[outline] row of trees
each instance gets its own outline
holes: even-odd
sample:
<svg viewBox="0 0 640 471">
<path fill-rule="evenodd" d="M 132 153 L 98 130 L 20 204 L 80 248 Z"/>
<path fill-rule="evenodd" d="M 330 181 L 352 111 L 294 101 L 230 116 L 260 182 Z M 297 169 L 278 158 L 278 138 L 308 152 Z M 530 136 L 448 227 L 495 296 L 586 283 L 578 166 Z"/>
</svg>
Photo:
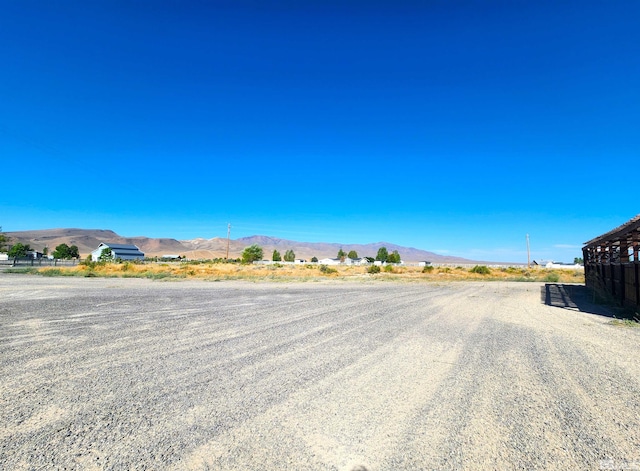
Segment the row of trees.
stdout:
<svg viewBox="0 0 640 471">
<path fill-rule="evenodd" d="M 52 254 L 53 258 L 58 259 L 67 259 L 80 258 L 79 249 L 76 245 L 69 246 L 66 244 L 59 244 Z M 29 244 L 24 244 L 19 242 L 11 246 L 11 247 L 7 252 L 7 255 L 12 258 L 22 258 L 27 257 L 29 253 L 34 251 Z M 48 250 L 45 246 L 43 250 L 43 255 L 48 255 Z"/>
<path fill-rule="evenodd" d="M 354 260 L 358 258 L 358 254 L 355 250 L 351 250 L 348 254 L 344 252 L 342 248 L 340 248 L 336 257 L 339 258 L 343 263 L 347 257 L 348 258 L 352 260 Z"/>
<path fill-rule="evenodd" d="M 281 261 L 283 260 L 287 262 L 294 262 L 295 260 L 295 254 L 293 250 L 290 249 L 285 252 L 284 259 L 282 258 L 280 253 L 278 250 L 274 250 L 272 256 L 272 261 Z"/>
<path fill-rule="evenodd" d="M 397 250 L 394 250 L 390 255 L 386 247 L 381 247 L 378 251 L 377 255 L 375 260 L 385 263 L 401 263 L 401 257 Z"/>
<path fill-rule="evenodd" d="M 390 254 L 386 247 L 380 247 L 378 251 L 375 259 L 368 257 L 364 257 L 370 262 L 379 261 L 385 263 L 401 263 L 401 257 L 397 250 L 395 250 Z M 345 254 L 341 247 L 338 253 L 338 257 L 341 261 L 345 261 L 346 257 L 352 260 L 358 259 L 358 255 L 356 251 L 352 250 Z"/>
<path fill-rule="evenodd" d="M 2 232 L 2 228 L 0 225 L 0 252 L 6 252 L 9 257 L 16 258 L 25 258 L 29 253 L 35 251 L 30 246 L 30 244 L 25 244 L 18 242 L 9 247 L 10 238 Z M 57 259 L 67 259 L 80 258 L 79 250 L 76 245 L 69 246 L 64 243 L 57 246 L 52 254 L 53 257 Z M 48 247 L 45 246 L 42 252 L 44 256 L 48 256 Z"/>
<path fill-rule="evenodd" d="M 376 258 L 364 257 L 370 262 L 379 261 L 383 263 L 401 263 L 401 257 L 396 249 L 391 254 L 386 247 L 381 247 L 378 251 Z M 264 254 L 262 248 L 256 244 L 249 247 L 245 248 L 242 254 L 242 262 L 247 263 L 262 260 Z M 291 262 L 295 261 L 295 254 L 293 250 L 289 249 L 285 253 L 283 258 L 278 250 L 274 250 L 272 254 L 272 261 L 282 261 Z M 354 260 L 358 258 L 357 252 L 353 249 L 347 253 L 340 248 L 338 253 L 338 257 L 342 262 L 347 258 Z M 314 256 L 311 261 L 316 262 L 319 260 Z"/>
</svg>

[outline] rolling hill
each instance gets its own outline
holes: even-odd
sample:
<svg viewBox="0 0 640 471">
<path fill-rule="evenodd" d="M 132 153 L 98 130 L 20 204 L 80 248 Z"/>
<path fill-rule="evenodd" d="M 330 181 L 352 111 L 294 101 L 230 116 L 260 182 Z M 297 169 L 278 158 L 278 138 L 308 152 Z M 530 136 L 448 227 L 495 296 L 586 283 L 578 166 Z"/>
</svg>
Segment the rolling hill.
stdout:
<svg viewBox="0 0 640 471">
<path fill-rule="evenodd" d="M 229 244 L 229 258 L 239 258 L 244 248 L 253 244 L 260 245 L 263 249 L 265 259 L 271 259 L 273 250 L 277 250 L 283 255 L 286 250 L 292 249 L 298 258 L 309 260 L 314 256 L 319 259 L 336 257 L 341 247 L 344 252 L 355 250 L 360 257 L 366 256 L 375 257 L 379 248 L 383 246 L 390 252 L 397 250 L 405 262 L 430 261 L 436 263 L 474 263 L 474 261 L 458 257 L 444 256 L 427 251 L 386 242 L 363 244 L 347 244 L 316 242 L 301 242 L 260 235 L 228 240 L 223 238 L 179 240 L 169 238 L 123 237 L 110 230 L 67 228 L 41 230 L 6 232 L 12 243 L 21 242 L 40 252 L 46 245 L 51 253 L 59 244 L 76 245 L 84 258 L 102 242 L 106 242 L 137 245 L 148 256 L 160 256 L 168 254 L 182 255 L 194 259 L 224 258 Z"/>
</svg>

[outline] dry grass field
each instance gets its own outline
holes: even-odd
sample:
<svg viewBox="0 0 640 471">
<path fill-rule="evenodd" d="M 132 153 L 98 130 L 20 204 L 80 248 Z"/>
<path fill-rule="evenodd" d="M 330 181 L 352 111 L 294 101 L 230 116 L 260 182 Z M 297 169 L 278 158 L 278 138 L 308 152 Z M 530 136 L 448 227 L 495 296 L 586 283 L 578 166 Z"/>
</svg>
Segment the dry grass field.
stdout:
<svg viewBox="0 0 640 471">
<path fill-rule="evenodd" d="M 434 267 L 425 271 L 422 267 L 408 266 L 389 266 L 374 274 L 368 272 L 368 267 L 358 266 L 325 266 L 314 264 L 290 265 L 245 265 L 233 263 L 193 262 L 173 262 L 167 263 L 155 262 L 135 263 L 116 263 L 81 265 L 72 267 L 13 269 L 12 271 L 27 273 L 35 273 L 47 276 L 72 276 L 165 279 L 203 279 L 212 281 L 229 280 L 272 281 L 316 281 L 324 279 L 365 280 L 418 282 L 423 281 L 503 281 L 585 283 L 583 271 L 568 270 L 529 269 L 513 267 L 507 268 L 488 268 L 487 273 L 474 273 L 472 269 L 461 267 Z"/>
</svg>

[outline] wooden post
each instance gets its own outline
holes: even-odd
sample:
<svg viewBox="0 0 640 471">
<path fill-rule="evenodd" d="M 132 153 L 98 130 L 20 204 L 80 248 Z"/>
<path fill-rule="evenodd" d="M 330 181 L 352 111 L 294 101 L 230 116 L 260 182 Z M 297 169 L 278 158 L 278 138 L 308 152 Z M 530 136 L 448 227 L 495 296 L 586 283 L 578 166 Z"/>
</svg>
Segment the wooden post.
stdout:
<svg viewBox="0 0 640 471">
<path fill-rule="evenodd" d="M 620 272 L 619 281 L 620 287 L 619 292 L 621 304 L 623 307 L 626 303 L 626 297 L 625 274 L 625 265 L 621 263 L 619 264 Z"/>
<path fill-rule="evenodd" d="M 629 245 L 627 241 L 626 240 L 620 242 L 619 251 L 620 249 L 620 263 L 628 263 L 629 261 Z"/>
<path fill-rule="evenodd" d="M 634 283 L 636 298 L 636 305 L 640 307 L 640 263 L 636 260 L 634 263 Z"/>
</svg>

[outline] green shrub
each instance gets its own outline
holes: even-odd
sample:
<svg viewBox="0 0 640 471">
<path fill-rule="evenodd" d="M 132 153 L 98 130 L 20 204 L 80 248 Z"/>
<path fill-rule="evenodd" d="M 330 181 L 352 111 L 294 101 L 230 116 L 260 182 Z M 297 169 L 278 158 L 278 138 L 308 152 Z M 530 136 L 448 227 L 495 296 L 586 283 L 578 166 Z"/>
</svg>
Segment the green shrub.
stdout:
<svg viewBox="0 0 640 471">
<path fill-rule="evenodd" d="M 392 265 L 385 265 L 384 268 L 385 272 L 391 273 L 394 272 L 394 266 Z"/>
<path fill-rule="evenodd" d="M 483 275 L 487 275 L 491 273 L 491 270 L 486 266 L 482 265 L 482 266 L 477 265 L 471 269 L 470 272 Z"/>
<path fill-rule="evenodd" d="M 425 265 L 422 270 L 422 273 L 431 273 L 434 269 L 434 267 L 430 265 Z"/>
<path fill-rule="evenodd" d="M 380 273 L 381 269 L 379 265 L 372 265 L 368 267 L 367 272 L 367 273 L 371 274 L 375 274 Z"/>
<path fill-rule="evenodd" d="M 156 280 L 174 277 L 184 277 L 184 275 L 173 275 L 170 273 L 164 272 L 160 272 L 156 273 L 147 271 L 147 272 L 142 273 L 142 276 L 149 279 Z"/>
<path fill-rule="evenodd" d="M 550 273 L 545 276 L 545 281 L 548 282 L 558 282 L 560 278 L 559 274 L 555 273 Z"/>
<path fill-rule="evenodd" d="M 4 270 L 4 273 L 25 274 L 38 274 L 38 268 L 8 268 Z"/>
<path fill-rule="evenodd" d="M 337 270 L 326 265 L 320 265 L 319 270 L 320 268 L 320 272 L 327 274 L 337 273 Z"/>
<path fill-rule="evenodd" d="M 79 265 L 81 265 L 86 267 L 89 269 L 93 269 L 97 266 L 97 262 L 96 261 L 92 261 L 91 255 L 89 255 L 84 261 L 80 261 Z"/>
</svg>

